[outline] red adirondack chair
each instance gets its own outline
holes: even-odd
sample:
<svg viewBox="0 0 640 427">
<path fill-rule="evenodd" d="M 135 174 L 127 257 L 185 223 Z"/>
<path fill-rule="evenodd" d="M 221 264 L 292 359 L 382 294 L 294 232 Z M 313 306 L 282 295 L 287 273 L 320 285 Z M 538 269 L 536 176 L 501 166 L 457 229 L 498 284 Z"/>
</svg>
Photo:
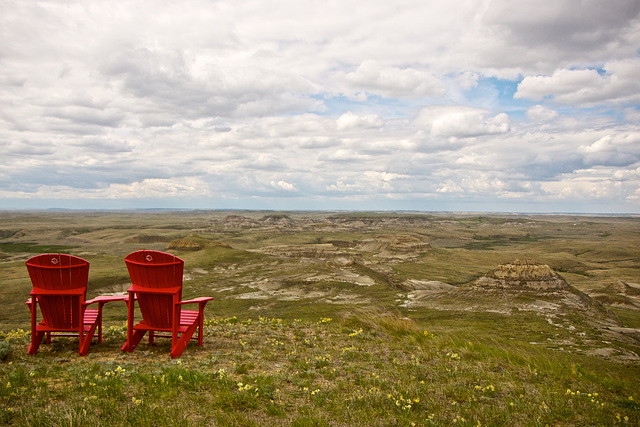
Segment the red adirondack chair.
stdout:
<svg viewBox="0 0 640 427">
<path fill-rule="evenodd" d="M 46 333 L 46 343 L 50 345 L 52 332 L 60 332 L 54 336 L 79 336 L 79 355 L 86 355 L 97 328 L 98 331 L 98 343 L 102 342 L 102 307 L 107 301 L 126 300 L 129 296 L 101 296 L 86 302 L 89 267 L 89 262 L 81 258 L 65 254 L 42 254 L 27 260 L 26 265 L 33 287 L 30 293 L 31 297 L 26 301 L 31 313 L 31 341 L 28 351 L 32 356 L 36 354 Z M 88 305 L 98 303 L 98 309 L 88 309 Z M 38 305 L 40 309 L 42 321 L 38 324 Z"/>
<path fill-rule="evenodd" d="M 182 302 L 182 289 L 184 260 L 167 253 L 156 251 L 144 250 L 131 253 L 124 259 L 133 285 L 128 290 L 129 296 L 127 340 L 121 351 L 132 352 L 141 340 L 145 333 L 149 331 L 149 344 L 153 343 L 155 337 L 171 337 L 171 357 L 175 358 L 180 356 L 191 339 L 197 339 L 199 347 L 203 345 L 203 335 L 204 309 L 207 302 L 214 298 L 208 297 L 202 297 Z M 134 301 L 137 301 L 143 320 L 134 326 Z M 182 305 L 198 303 L 198 310 L 183 310 Z M 156 335 L 156 332 L 169 332 L 170 334 Z M 197 330 L 197 337 L 193 338 L 193 334 Z"/>
</svg>

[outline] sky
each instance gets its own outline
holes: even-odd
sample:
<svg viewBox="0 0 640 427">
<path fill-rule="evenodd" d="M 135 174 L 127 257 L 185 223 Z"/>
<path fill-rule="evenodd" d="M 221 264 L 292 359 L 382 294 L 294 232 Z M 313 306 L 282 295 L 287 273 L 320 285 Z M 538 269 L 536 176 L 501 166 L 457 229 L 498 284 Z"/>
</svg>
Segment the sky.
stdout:
<svg viewBox="0 0 640 427">
<path fill-rule="evenodd" d="M 0 0 L 0 209 L 127 209 L 140 208 L 317 210 L 387 210 L 509 212 L 640 213 L 640 2 L 636 0 L 405 0 L 183 0 L 179 1 L 83 0 Z"/>
</svg>

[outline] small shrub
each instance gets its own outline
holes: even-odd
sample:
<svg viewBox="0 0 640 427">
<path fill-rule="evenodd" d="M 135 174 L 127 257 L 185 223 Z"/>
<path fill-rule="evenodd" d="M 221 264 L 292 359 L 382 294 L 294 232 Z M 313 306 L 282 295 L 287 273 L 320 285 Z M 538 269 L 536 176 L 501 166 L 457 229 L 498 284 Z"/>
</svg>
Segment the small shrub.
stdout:
<svg viewBox="0 0 640 427">
<path fill-rule="evenodd" d="M 10 357 L 13 350 L 12 345 L 7 341 L 4 341 L 0 342 L 0 360 L 5 361 Z"/>
<path fill-rule="evenodd" d="M 247 364 L 240 364 L 236 366 L 236 374 L 242 375 L 246 375 L 249 371 L 249 370 L 253 368 L 253 364 L 251 363 Z"/>
</svg>

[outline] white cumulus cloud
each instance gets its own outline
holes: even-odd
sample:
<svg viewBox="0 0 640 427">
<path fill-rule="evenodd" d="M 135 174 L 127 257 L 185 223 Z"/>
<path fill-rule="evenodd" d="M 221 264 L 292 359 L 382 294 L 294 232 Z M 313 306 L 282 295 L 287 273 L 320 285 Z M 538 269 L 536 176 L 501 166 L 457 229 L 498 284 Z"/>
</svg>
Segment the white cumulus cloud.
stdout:
<svg viewBox="0 0 640 427">
<path fill-rule="evenodd" d="M 426 96 L 440 98 L 446 93 L 446 87 L 437 77 L 426 71 L 417 70 L 413 68 L 383 67 L 375 60 L 367 60 L 362 62 L 356 70 L 339 76 L 345 80 L 355 91 L 365 91 L 387 97 L 417 97 Z"/>
<path fill-rule="evenodd" d="M 285 181 L 279 180 L 281 181 L 271 181 L 271 186 L 279 190 L 293 191 L 297 190 L 295 186 L 292 184 Z"/>
<path fill-rule="evenodd" d="M 433 106 L 423 108 L 414 121 L 414 125 L 423 126 L 430 129 L 431 135 L 435 137 L 453 137 L 460 138 L 475 137 L 485 135 L 503 134 L 508 132 L 510 128 L 508 114 L 502 113 L 491 116 L 489 111 L 478 108 L 463 106 Z"/>
<path fill-rule="evenodd" d="M 0 30 L 0 208 L 45 207 L 227 207 L 294 208 L 437 209 L 461 207 L 476 210 L 570 210 L 639 212 L 640 122 L 640 3 L 636 0 L 489 0 L 483 1 L 389 0 L 278 0 L 146 2 L 86 0 L 3 0 Z M 513 204 L 495 204 L 508 198 Z"/>
<path fill-rule="evenodd" d="M 543 122 L 550 121 L 559 117 L 559 113 L 556 111 L 542 105 L 535 105 L 527 110 L 526 114 L 529 119 L 535 122 Z"/>
<path fill-rule="evenodd" d="M 603 74 L 594 69 L 559 69 L 549 76 L 526 76 L 518 86 L 515 98 L 529 98 L 535 100 L 541 100 L 547 97 L 552 97 L 554 101 L 566 104 L 589 104 L 605 102 L 627 102 L 640 100 L 640 81 L 637 77 L 640 73 L 640 59 L 635 59 L 607 63 L 603 68 Z"/>
</svg>

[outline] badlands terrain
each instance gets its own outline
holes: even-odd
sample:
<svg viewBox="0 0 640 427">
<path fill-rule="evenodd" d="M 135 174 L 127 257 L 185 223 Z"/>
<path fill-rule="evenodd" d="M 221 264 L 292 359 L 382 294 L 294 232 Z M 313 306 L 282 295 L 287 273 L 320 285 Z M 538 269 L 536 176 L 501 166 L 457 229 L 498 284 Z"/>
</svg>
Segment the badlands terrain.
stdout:
<svg viewBox="0 0 640 427">
<path fill-rule="evenodd" d="M 31 256 L 45 252 L 65 252 L 85 258 L 91 263 L 89 296 L 123 293 L 130 286 L 123 257 L 139 248 L 172 252 L 185 260 L 185 296 L 212 296 L 216 298 L 207 308 L 209 316 L 305 318 L 347 318 L 359 310 L 372 308 L 400 313 L 432 330 L 536 346 L 559 352 L 569 352 L 635 364 L 640 363 L 640 217 L 631 216 L 606 216 L 422 213 L 212 211 L 22 212 L 0 212 L 0 268 L 4 292 L 0 312 L 0 330 L 27 329 L 29 318 L 24 302 L 31 286 L 23 263 Z M 124 307 L 107 306 L 105 323 L 120 324 L 126 319 Z"/>
<path fill-rule="evenodd" d="M 640 218 L 633 216 L 502 215 L 399 212 L 280 212 L 224 211 L 0 212 L 0 425 L 291 426 L 452 426 L 639 425 L 640 337 Z M 191 343 L 179 359 L 169 359 L 170 340 L 141 343 L 133 353 L 120 352 L 126 337 L 126 311 L 124 303 L 108 303 L 104 310 L 104 340 L 93 344 L 85 357 L 77 355 L 77 338 L 58 337 L 32 357 L 25 353 L 29 342 L 29 312 L 24 303 L 31 288 L 24 262 L 39 252 L 68 252 L 90 261 L 89 296 L 124 293 L 130 284 L 123 257 L 139 248 L 172 252 L 185 260 L 183 297 L 214 296 L 206 308 L 203 348 Z"/>
</svg>

